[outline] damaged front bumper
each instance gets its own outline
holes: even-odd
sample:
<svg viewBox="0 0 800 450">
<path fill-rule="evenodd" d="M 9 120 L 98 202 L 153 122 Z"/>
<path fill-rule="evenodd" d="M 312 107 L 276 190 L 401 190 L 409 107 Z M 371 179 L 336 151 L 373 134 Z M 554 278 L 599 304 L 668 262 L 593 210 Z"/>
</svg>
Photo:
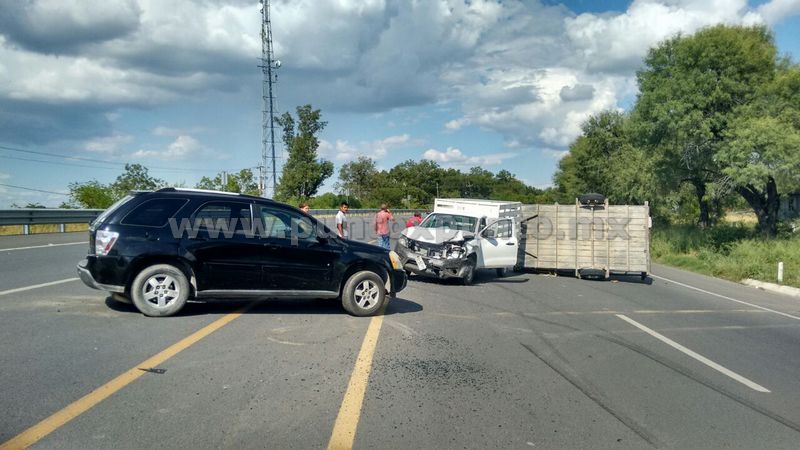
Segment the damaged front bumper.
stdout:
<svg viewBox="0 0 800 450">
<path fill-rule="evenodd" d="M 418 275 L 440 278 L 462 278 L 466 270 L 468 259 L 466 256 L 448 258 L 443 251 L 434 256 L 430 256 L 425 251 L 416 252 L 402 245 L 398 244 L 395 249 L 405 270 Z M 422 266 L 418 263 L 421 262 Z"/>
</svg>

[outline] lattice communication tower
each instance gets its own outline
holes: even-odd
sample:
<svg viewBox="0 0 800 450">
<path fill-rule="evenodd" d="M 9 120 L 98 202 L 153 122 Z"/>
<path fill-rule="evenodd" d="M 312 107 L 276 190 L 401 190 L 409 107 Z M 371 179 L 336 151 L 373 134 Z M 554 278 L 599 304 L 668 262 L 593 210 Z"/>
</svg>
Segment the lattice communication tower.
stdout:
<svg viewBox="0 0 800 450">
<path fill-rule="evenodd" d="M 280 61 L 274 59 L 272 37 L 269 0 L 260 0 L 262 21 L 261 26 L 262 50 L 260 67 L 263 75 L 262 88 L 262 161 L 259 167 L 260 171 L 259 184 L 262 196 L 268 198 L 272 197 L 276 194 L 277 180 L 277 166 L 278 160 L 275 149 L 275 128 L 274 109 L 275 99 L 272 86 L 277 82 L 277 70 L 281 65 Z"/>
</svg>

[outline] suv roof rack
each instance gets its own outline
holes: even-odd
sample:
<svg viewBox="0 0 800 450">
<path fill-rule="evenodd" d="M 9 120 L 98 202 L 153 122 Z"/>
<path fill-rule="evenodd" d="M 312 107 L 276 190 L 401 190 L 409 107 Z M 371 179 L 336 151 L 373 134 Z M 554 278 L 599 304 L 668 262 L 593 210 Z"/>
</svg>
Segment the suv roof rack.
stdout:
<svg viewBox="0 0 800 450">
<path fill-rule="evenodd" d="M 221 194 L 239 196 L 243 194 L 233 192 L 229 192 L 213 190 L 206 189 L 184 188 L 169 187 L 163 188 L 158 190 L 157 192 L 194 192 L 198 193 Z"/>
</svg>

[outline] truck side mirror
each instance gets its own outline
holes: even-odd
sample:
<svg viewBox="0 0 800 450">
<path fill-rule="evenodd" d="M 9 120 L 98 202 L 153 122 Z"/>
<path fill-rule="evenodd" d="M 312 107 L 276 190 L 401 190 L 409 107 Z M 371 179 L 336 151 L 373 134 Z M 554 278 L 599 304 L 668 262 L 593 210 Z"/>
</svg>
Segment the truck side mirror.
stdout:
<svg viewBox="0 0 800 450">
<path fill-rule="evenodd" d="M 494 229 L 492 228 L 488 228 L 483 231 L 482 236 L 486 238 L 495 238 L 496 234 Z"/>
</svg>

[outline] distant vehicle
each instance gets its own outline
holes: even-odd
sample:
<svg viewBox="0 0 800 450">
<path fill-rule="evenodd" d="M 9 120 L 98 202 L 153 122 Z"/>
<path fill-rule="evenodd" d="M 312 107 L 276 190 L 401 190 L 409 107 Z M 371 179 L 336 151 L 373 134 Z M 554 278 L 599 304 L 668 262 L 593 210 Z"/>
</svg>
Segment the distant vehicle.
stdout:
<svg viewBox="0 0 800 450">
<path fill-rule="evenodd" d="M 649 233 L 651 224 L 648 205 L 610 205 L 602 194 L 584 194 L 573 205 L 545 204 L 523 205 L 517 202 L 465 199 L 436 199 L 434 210 L 419 226 L 408 228 L 401 233 L 396 250 L 407 273 L 442 278 L 460 278 L 464 284 L 471 284 L 476 269 L 495 269 L 501 277 L 511 268 L 550 271 L 569 271 L 582 278 L 608 278 L 613 274 L 636 275 L 645 280 L 650 270 Z"/>
<path fill-rule="evenodd" d="M 354 316 L 368 316 L 378 313 L 390 297 L 405 288 L 407 278 L 397 254 L 373 245 L 339 238 L 319 221 L 291 206 L 258 197 L 212 191 L 166 188 L 158 191 L 132 193 L 107 209 L 90 226 L 89 255 L 76 266 L 79 276 L 87 286 L 110 292 L 115 300 L 131 302 L 146 316 L 170 316 L 180 311 L 189 299 L 218 298 L 339 298 L 344 309 Z"/>
<path fill-rule="evenodd" d="M 519 245 L 518 237 L 520 222 L 521 203 L 500 201 L 467 199 L 436 199 L 433 212 L 423 220 L 420 225 L 403 230 L 396 249 L 406 271 L 410 273 L 441 278 L 458 278 L 466 285 L 473 283 L 475 271 L 479 269 L 495 269 L 500 277 L 517 264 Z"/>
</svg>

